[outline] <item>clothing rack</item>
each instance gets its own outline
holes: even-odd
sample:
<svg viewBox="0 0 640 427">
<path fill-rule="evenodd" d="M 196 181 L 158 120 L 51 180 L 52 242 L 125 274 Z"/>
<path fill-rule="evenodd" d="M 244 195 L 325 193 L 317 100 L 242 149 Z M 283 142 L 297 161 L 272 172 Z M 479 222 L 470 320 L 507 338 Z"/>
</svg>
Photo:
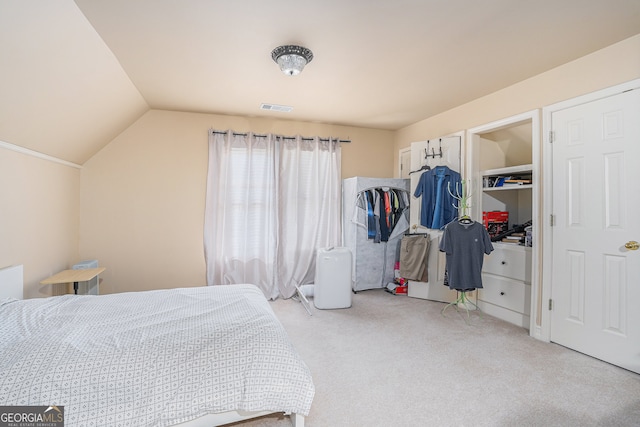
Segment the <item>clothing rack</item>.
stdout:
<svg viewBox="0 0 640 427">
<path fill-rule="evenodd" d="M 320 142 L 325 142 L 336 141 L 342 143 L 351 143 L 351 140 L 332 138 L 319 138 Z M 229 131 L 210 130 L 213 134 L 225 134 L 229 133 Z M 231 132 L 233 136 L 247 136 L 249 133 L 235 132 Z M 288 140 L 295 140 L 297 137 L 282 136 L 278 135 L 280 138 Z M 255 137 L 260 138 L 265 138 L 269 135 L 265 134 L 254 134 Z M 315 139 L 313 138 L 301 137 L 302 141 L 312 141 Z"/>
<path fill-rule="evenodd" d="M 406 188 L 402 188 L 398 186 L 390 185 L 378 185 L 362 188 L 356 195 L 356 203 L 362 203 L 367 212 L 374 212 L 368 209 L 372 207 L 373 200 L 369 200 L 367 193 L 377 194 L 379 190 L 385 193 L 393 193 L 397 202 L 397 210 L 389 203 L 389 211 L 386 211 L 385 216 L 388 228 L 384 235 L 388 238 L 382 238 L 382 241 L 387 241 L 393 230 L 402 217 L 409 206 L 409 193 Z M 373 239 L 375 243 L 380 243 L 380 240 L 375 240 L 381 236 L 378 232 L 368 235 L 369 240 Z M 369 223 L 367 223 L 368 233 L 374 232 Z M 384 208 L 384 202 L 381 197 L 381 207 Z M 380 216 L 382 219 L 382 212 Z"/>
<path fill-rule="evenodd" d="M 456 184 L 455 193 L 451 190 L 450 186 L 448 186 L 447 190 L 452 197 L 458 201 L 458 205 L 456 207 L 459 213 L 459 222 L 463 224 L 470 224 L 474 222 L 468 214 L 468 212 L 470 205 L 469 200 L 472 195 L 468 193 L 468 188 L 471 183 L 470 180 L 461 180 L 460 185 Z M 443 316 L 448 307 L 453 306 L 458 310 L 461 306 L 466 310 L 467 318 L 467 323 L 470 316 L 470 305 L 472 310 L 476 310 L 481 314 L 479 307 L 466 295 L 466 291 L 460 289 L 456 300 L 446 305 L 442 308 L 441 313 Z"/>
<path fill-rule="evenodd" d="M 480 310 L 478 306 L 472 300 L 468 298 L 465 291 L 458 291 L 458 295 L 457 299 L 453 302 L 449 303 L 442 308 L 441 312 L 442 316 L 445 316 L 445 312 L 448 307 L 454 306 L 457 312 L 460 307 L 464 307 L 468 318 L 464 321 L 468 323 L 470 316 L 470 310 L 474 310 L 478 312 L 480 316 L 482 315 Z"/>
<path fill-rule="evenodd" d="M 398 187 L 400 186 L 389 185 L 385 185 L 383 186 L 374 186 L 366 187 L 358 191 L 358 193 L 360 193 L 371 190 L 378 189 L 389 190 L 389 189 L 401 191 L 406 193 L 410 193 L 406 188 Z"/>
<path fill-rule="evenodd" d="M 408 230 L 404 233 L 404 234 L 408 236 L 425 236 L 425 237 L 429 236 L 429 233 L 423 232 L 415 232 L 413 233 Z M 413 227 L 414 230 L 418 228 L 417 227 L 415 224 Z"/>
<path fill-rule="evenodd" d="M 456 182 L 455 195 L 452 191 L 450 185 L 448 185 L 447 190 L 452 197 L 458 201 L 458 206 L 454 205 L 458 210 L 460 219 L 470 219 L 468 212 L 470 207 L 469 201 L 471 196 L 468 192 L 468 188 L 471 183 L 470 180 L 461 180 L 460 184 L 459 186 Z"/>
</svg>

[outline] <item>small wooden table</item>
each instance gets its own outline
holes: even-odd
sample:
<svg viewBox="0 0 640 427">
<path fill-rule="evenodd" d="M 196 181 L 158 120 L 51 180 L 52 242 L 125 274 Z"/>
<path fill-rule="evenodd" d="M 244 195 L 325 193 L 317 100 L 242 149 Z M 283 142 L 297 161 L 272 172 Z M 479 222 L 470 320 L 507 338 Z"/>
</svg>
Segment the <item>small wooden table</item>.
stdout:
<svg viewBox="0 0 640 427">
<path fill-rule="evenodd" d="M 77 294 L 78 290 L 78 283 L 88 281 L 92 279 L 107 269 L 104 267 L 98 267 L 100 268 L 80 269 L 71 269 L 62 271 L 40 282 L 40 284 L 46 285 L 49 284 L 61 284 L 74 282 L 74 293 Z"/>
</svg>

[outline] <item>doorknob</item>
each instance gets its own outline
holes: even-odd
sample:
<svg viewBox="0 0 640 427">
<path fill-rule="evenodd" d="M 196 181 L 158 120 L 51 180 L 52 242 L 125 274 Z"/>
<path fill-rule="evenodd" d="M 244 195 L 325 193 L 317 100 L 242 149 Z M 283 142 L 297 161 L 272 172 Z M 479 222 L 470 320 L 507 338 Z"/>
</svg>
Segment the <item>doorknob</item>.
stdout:
<svg viewBox="0 0 640 427">
<path fill-rule="evenodd" d="M 625 248 L 626 248 L 629 250 L 637 250 L 640 248 L 640 244 L 636 241 L 630 241 L 625 244 Z"/>
</svg>

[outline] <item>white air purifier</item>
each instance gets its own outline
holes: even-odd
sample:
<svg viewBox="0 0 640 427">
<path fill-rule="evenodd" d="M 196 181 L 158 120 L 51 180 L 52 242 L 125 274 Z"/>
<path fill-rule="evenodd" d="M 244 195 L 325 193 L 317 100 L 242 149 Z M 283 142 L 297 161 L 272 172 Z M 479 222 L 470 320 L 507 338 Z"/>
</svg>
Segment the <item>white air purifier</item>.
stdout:
<svg viewBox="0 0 640 427">
<path fill-rule="evenodd" d="M 352 274 L 352 255 L 350 249 L 343 247 L 336 248 L 318 249 L 316 259 L 316 270 L 314 287 L 313 291 L 314 297 L 314 306 L 319 309 L 330 309 L 347 308 L 351 307 L 352 302 L 351 298 L 352 290 L 351 278 Z"/>
<path fill-rule="evenodd" d="M 78 283 L 78 295 L 99 295 L 99 277 L 97 276 L 92 279 L 88 281 Z M 85 269 L 98 268 L 99 266 L 97 260 L 85 260 L 73 265 L 72 269 L 77 270 Z"/>
</svg>

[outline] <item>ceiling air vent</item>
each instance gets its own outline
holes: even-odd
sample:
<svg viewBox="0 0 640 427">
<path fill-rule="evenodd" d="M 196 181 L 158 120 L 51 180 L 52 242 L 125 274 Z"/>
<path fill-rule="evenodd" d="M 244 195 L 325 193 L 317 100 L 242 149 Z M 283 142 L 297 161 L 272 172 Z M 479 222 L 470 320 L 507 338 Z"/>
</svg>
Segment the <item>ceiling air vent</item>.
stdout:
<svg viewBox="0 0 640 427">
<path fill-rule="evenodd" d="M 260 109 L 264 110 L 280 112 L 291 112 L 293 108 L 294 107 L 281 105 L 273 104 L 267 104 L 263 103 L 262 105 L 261 103 Z"/>
</svg>

